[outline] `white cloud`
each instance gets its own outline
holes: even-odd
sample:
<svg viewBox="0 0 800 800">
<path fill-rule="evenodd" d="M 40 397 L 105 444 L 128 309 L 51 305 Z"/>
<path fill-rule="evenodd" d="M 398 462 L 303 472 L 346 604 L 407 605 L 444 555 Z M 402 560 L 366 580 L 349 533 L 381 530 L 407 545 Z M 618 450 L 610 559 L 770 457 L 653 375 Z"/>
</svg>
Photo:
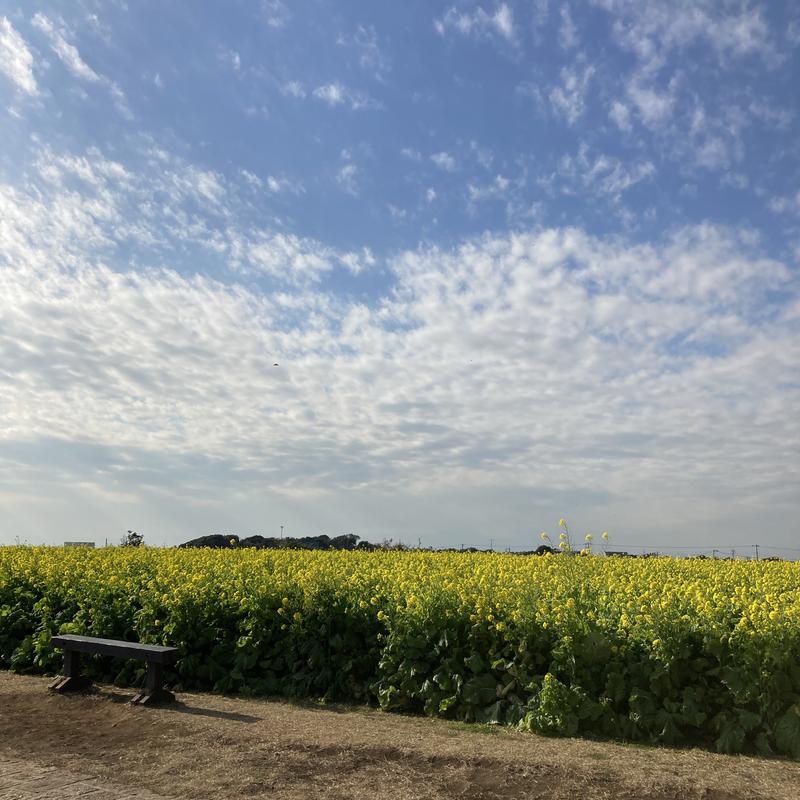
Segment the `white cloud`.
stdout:
<svg viewBox="0 0 800 800">
<path fill-rule="evenodd" d="M 345 192 L 354 196 L 358 196 L 358 179 L 359 169 L 356 164 L 349 162 L 341 166 L 336 175 L 336 181 Z"/>
<path fill-rule="evenodd" d="M 515 37 L 515 32 L 512 9 L 505 3 L 500 3 L 493 12 L 488 12 L 482 7 L 477 7 L 473 12 L 459 11 L 456 7 L 451 7 L 442 18 L 435 21 L 434 26 L 438 33 L 443 36 L 452 30 L 466 36 L 472 36 L 481 37 L 490 34 L 499 36 L 508 41 L 513 41 Z"/>
<path fill-rule="evenodd" d="M 578 46 L 579 42 L 578 32 L 571 14 L 569 5 L 564 5 L 560 10 L 561 22 L 558 36 L 560 46 L 566 50 L 572 49 Z"/>
<path fill-rule="evenodd" d="M 512 40 L 514 36 L 514 30 L 513 15 L 510 7 L 503 2 L 496 11 L 492 19 L 494 25 L 498 32 L 508 40 Z"/>
<path fill-rule="evenodd" d="M 623 193 L 639 182 L 652 179 L 656 173 L 653 163 L 649 161 L 638 161 L 624 162 L 617 158 L 600 153 L 592 154 L 586 145 L 581 145 L 576 156 L 564 155 L 559 162 L 558 177 L 563 180 L 575 185 L 574 191 L 584 192 L 588 190 L 593 194 L 606 196 L 615 202 L 619 202 Z"/>
<path fill-rule="evenodd" d="M 631 131 L 630 112 L 627 106 L 623 103 L 617 100 L 612 103 L 609 113 L 609 118 L 622 130 L 627 132 Z"/>
<path fill-rule="evenodd" d="M 270 112 L 268 106 L 261 104 L 263 105 L 249 105 L 244 108 L 243 111 L 245 115 L 250 118 L 258 118 L 266 120 L 270 118 Z"/>
<path fill-rule="evenodd" d="M 641 85 L 638 81 L 634 80 L 627 85 L 627 94 L 635 107 L 644 125 L 652 129 L 658 128 L 667 122 L 671 116 L 675 100 L 673 95 L 668 92 L 660 92 L 653 88 Z"/>
<path fill-rule="evenodd" d="M 290 13 L 285 3 L 280 0 L 263 0 L 262 6 L 265 20 L 268 26 L 274 29 L 279 29 L 285 27 L 290 18 Z"/>
<path fill-rule="evenodd" d="M 313 96 L 332 106 L 340 105 L 346 102 L 347 92 L 346 88 L 338 82 L 325 85 L 314 88 Z"/>
<path fill-rule="evenodd" d="M 403 157 L 408 160 L 416 162 L 420 162 L 422 159 L 422 155 L 418 150 L 411 148 L 402 148 L 400 152 Z"/>
<path fill-rule="evenodd" d="M 457 163 L 454 157 L 446 151 L 442 151 L 431 155 L 430 158 L 437 168 L 447 172 L 454 172 L 457 168 Z"/>
<path fill-rule="evenodd" d="M 333 251 L 316 241 L 291 234 L 278 233 L 252 242 L 249 246 L 246 254 L 247 262 L 263 273 L 282 279 L 288 279 L 292 282 L 299 283 L 318 280 L 321 275 L 333 268 L 335 257 Z"/>
<path fill-rule="evenodd" d="M 564 67 L 561 71 L 561 85 L 553 88 L 549 94 L 550 101 L 555 112 L 564 118 L 569 125 L 574 125 L 583 114 L 585 110 L 585 102 L 590 82 L 595 72 L 595 68 L 590 65 L 580 70 Z"/>
<path fill-rule="evenodd" d="M 0 448 L 35 442 L 38 481 L 67 447 L 58 476 L 61 485 L 93 484 L 139 496 L 152 483 L 220 499 L 232 474 L 240 493 L 266 485 L 285 496 L 324 495 L 332 505 L 351 489 L 375 501 L 381 519 L 420 503 L 475 515 L 485 503 L 536 496 L 535 511 L 552 520 L 570 499 L 597 516 L 624 507 L 643 527 L 658 531 L 665 508 L 679 539 L 689 522 L 724 525 L 722 506 L 787 520 L 797 512 L 798 428 L 799 301 L 789 268 L 764 256 L 752 234 L 707 225 L 686 228 L 651 246 L 566 228 L 481 237 L 449 250 L 426 247 L 401 253 L 392 264 L 394 287 L 370 305 L 311 290 L 300 281 L 294 290 L 258 292 L 246 286 L 168 270 L 116 271 L 102 264 L 96 240 L 76 234 L 92 231 L 56 208 L 4 187 L 0 195 L 0 381 L 8 401 L 0 407 Z M 324 273 L 335 259 L 323 244 L 277 234 L 253 245 L 251 258 L 265 270 Z M 374 258 L 366 250 L 343 253 L 341 263 L 357 272 Z M 5 460 L 0 470 L 17 485 L 25 471 Z M 523 502 L 519 512 L 519 535 L 526 535 L 532 509 Z"/>
<path fill-rule="evenodd" d="M 282 88 L 282 94 L 289 95 L 301 99 L 306 97 L 306 92 L 305 88 L 301 82 L 294 80 L 286 83 Z"/>
<path fill-rule="evenodd" d="M 741 4 L 720 3 L 715 0 L 696 0 L 690 3 L 675 3 L 668 0 L 594 0 L 595 4 L 603 8 L 615 17 L 613 29 L 616 40 L 624 47 L 635 53 L 648 71 L 656 70 L 671 51 L 689 48 L 699 41 L 711 47 L 720 58 L 758 55 L 769 63 L 774 57 L 777 49 L 771 39 L 760 8 Z"/>
<path fill-rule="evenodd" d="M 437 199 L 437 193 L 434 188 L 430 187 L 425 192 L 426 201 L 430 203 Z"/>
<path fill-rule="evenodd" d="M 226 66 L 230 66 L 235 73 L 241 71 L 241 55 L 236 51 L 231 49 L 223 48 L 219 54 L 219 59 L 222 64 Z"/>
<path fill-rule="evenodd" d="M 247 185 L 254 189 L 260 190 L 264 189 L 273 194 L 289 193 L 290 194 L 301 194 L 305 191 L 301 182 L 297 181 L 293 181 L 285 177 L 281 177 L 269 175 L 263 180 L 251 171 L 242 168 L 239 173 L 245 181 Z"/>
<path fill-rule="evenodd" d="M 116 83 L 108 78 L 99 74 L 83 60 L 77 48 L 66 39 L 66 31 L 55 26 L 51 20 L 38 11 L 31 20 L 33 26 L 42 31 L 49 41 L 53 51 L 70 72 L 77 78 L 83 81 L 102 85 L 107 88 L 119 113 L 127 119 L 133 118 L 124 93 Z"/>
<path fill-rule="evenodd" d="M 373 26 L 358 25 L 355 32 L 351 35 L 340 35 L 337 39 L 337 45 L 354 49 L 358 54 L 359 65 L 364 69 L 373 73 L 374 77 L 379 80 L 383 80 L 385 75 L 390 69 L 390 59 L 379 44 L 377 34 Z"/>
<path fill-rule="evenodd" d="M 35 95 L 39 92 L 33 72 L 33 57 L 24 39 L 14 28 L 6 17 L 1 17 L 0 22 L 0 71 L 20 90 L 29 95 Z"/>
<path fill-rule="evenodd" d="M 791 213 L 800 214 L 800 190 L 793 196 L 776 196 L 771 198 L 768 202 L 768 206 L 771 211 L 778 214 Z"/>
<path fill-rule="evenodd" d="M 57 30 L 49 18 L 39 12 L 32 19 L 32 24 L 46 35 L 50 41 L 53 50 L 66 67 L 77 77 L 88 82 L 100 82 L 101 78 L 90 66 L 83 61 L 77 48 L 65 40 L 62 32 Z"/>
<path fill-rule="evenodd" d="M 269 191 L 275 194 L 287 192 L 293 194 L 300 194 L 304 192 L 304 188 L 300 182 L 292 181 L 287 178 L 268 175 L 266 180 L 266 184 Z"/>
<path fill-rule="evenodd" d="M 511 181 L 498 173 L 493 180 L 487 185 L 478 185 L 471 183 L 467 185 L 468 200 L 472 203 L 488 199 L 501 199 L 505 197 L 511 185 Z"/>
<path fill-rule="evenodd" d="M 340 251 L 279 229 L 284 223 L 264 216 L 263 198 L 276 193 L 303 193 L 303 185 L 280 175 L 263 178 L 248 170 L 237 170 L 231 177 L 184 161 L 154 147 L 148 153 L 148 165 L 134 172 L 93 148 L 80 155 L 58 154 L 43 147 L 34 161 L 33 179 L 25 192 L 10 189 L 0 216 L 0 253 L 26 259 L 26 242 L 48 242 L 47 256 L 53 263 L 74 264 L 82 252 L 91 251 L 96 258 L 113 259 L 121 247 L 135 246 L 140 258 L 152 259 L 152 263 L 174 263 L 185 258 L 192 262 L 199 256 L 205 265 L 233 273 L 263 272 L 277 281 L 308 284 L 332 269 L 353 269 L 353 259 Z M 43 243 L 36 252 L 45 252 Z"/>
<path fill-rule="evenodd" d="M 316 87 L 312 93 L 313 97 L 332 107 L 347 105 L 354 110 L 379 107 L 377 103 L 366 93 L 348 87 L 336 81 Z"/>
<path fill-rule="evenodd" d="M 728 147 L 723 139 L 717 136 L 712 136 L 705 139 L 700 146 L 695 149 L 694 156 L 695 163 L 707 169 L 715 170 L 729 166 L 731 160 Z"/>
<path fill-rule="evenodd" d="M 377 263 L 375 257 L 370 248 L 365 247 L 360 251 L 352 251 L 343 253 L 338 256 L 339 262 L 349 270 L 352 274 L 357 276 Z"/>
<path fill-rule="evenodd" d="M 485 169 L 491 169 L 494 160 L 494 156 L 490 148 L 481 146 L 474 140 L 470 142 L 470 150 L 478 163 Z"/>
</svg>

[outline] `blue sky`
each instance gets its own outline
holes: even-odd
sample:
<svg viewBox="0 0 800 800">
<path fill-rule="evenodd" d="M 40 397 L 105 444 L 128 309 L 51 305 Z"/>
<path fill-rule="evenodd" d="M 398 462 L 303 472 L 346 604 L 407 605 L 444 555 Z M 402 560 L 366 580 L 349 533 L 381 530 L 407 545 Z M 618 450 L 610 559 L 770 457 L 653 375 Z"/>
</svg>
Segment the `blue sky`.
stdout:
<svg viewBox="0 0 800 800">
<path fill-rule="evenodd" d="M 154 543 L 172 544 L 203 533 L 356 533 L 372 540 L 526 547 L 565 515 L 579 533 L 608 529 L 620 546 L 800 546 L 800 135 L 800 11 L 792 2 L 430 2 L 20 3 L 0 1 L 0 487 L 2 540 L 115 539 L 132 527 Z"/>
</svg>

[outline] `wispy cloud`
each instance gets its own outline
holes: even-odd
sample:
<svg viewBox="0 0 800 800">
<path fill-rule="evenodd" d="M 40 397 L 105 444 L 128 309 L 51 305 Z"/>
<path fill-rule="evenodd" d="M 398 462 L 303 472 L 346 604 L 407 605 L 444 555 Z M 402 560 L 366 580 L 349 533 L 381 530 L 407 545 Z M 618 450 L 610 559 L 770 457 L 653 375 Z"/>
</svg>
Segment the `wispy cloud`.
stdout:
<svg viewBox="0 0 800 800">
<path fill-rule="evenodd" d="M 492 181 L 484 185 L 480 185 L 473 183 L 469 183 L 467 187 L 468 200 L 470 204 L 474 204 L 480 201 L 490 199 L 504 199 L 511 185 L 511 181 L 502 175 L 497 174 Z"/>
<path fill-rule="evenodd" d="M 732 58 L 756 55 L 767 61 L 773 61 L 777 51 L 760 8 L 744 4 L 731 5 L 708 0 L 698 0 L 692 3 L 676 4 L 667 0 L 594 0 L 594 4 L 608 11 L 614 18 L 613 32 L 617 42 L 637 55 L 646 69 L 652 71 L 659 68 L 670 51 L 686 49 L 701 41 L 710 46 L 719 58 Z"/>
<path fill-rule="evenodd" d="M 302 99 L 306 97 L 306 90 L 303 84 L 298 81 L 294 80 L 286 83 L 282 86 L 281 90 L 283 94 L 297 98 Z"/>
<path fill-rule="evenodd" d="M 88 82 L 100 82 L 101 78 L 81 57 L 79 52 L 75 46 L 66 41 L 63 33 L 55 27 L 49 18 L 39 12 L 32 19 L 32 24 L 46 35 L 50 41 L 53 50 L 62 62 L 77 77 Z"/>
<path fill-rule="evenodd" d="M 595 72 L 595 67 L 588 65 L 581 69 L 565 67 L 561 70 L 561 84 L 550 91 L 549 96 L 553 109 L 558 115 L 563 117 L 569 125 L 574 125 L 585 112 L 587 95 L 590 82 Z"/>
<path fill-rule="evenodd" d="M 354 196 L 358 196 L 358 179 L 359 169 L 357 165 L 349 161 L 340 167 L 336 175 L 336 180 L 340 187 L 346 192 Z"/>
<path fill-rule="evenodd" d="M 559 43 L 562 49 L 568 50 L 573 49 L 579 45 L 579 41 L 578 30 L 573 20 L 569 5 L 564 5 L 560 10 L 561 21 L 558 36 Z"/>
<path fill-rule="evenodd" d="M 385 50 L 380 46 L 375 28 L 370 25 L 358 25 L 354 33 L 350 34 L 340 34 L 336 41 L 339 46 L 352 49 L 357 53 L 359 65 L 365 70 L 371 72 L 376 79 L 382 81 L 391 68 L 391 62 Z"/>
<path fill-rule="evenodd" d="M 498 36 L 510 42 L 515 40 L 515 29 L 512 9 L 505 3 L 501 3 L 492 11 L 487 11 L 482 7 L 476 7 L 473 12 L 459 10 L 455 7 L 451 7 L 442 18 L 436 20 L 434 26 L 438 33 L 443 36 L 450 31 L 454 31 L 462 35 L 480 37 L 488 35 Z"/>
<path fill-rule="evenodd" d="M 786 213 L 792 213 L 800 215 L 800 190 L 794 196 L 779 196 L 771 198 L 768 202 L 769 209 L 775 213 L 781 214 Z"/>
<path fill-rule="evenodd" d="M 609 111 L 609 118 L 622 130 L 628 132 L 632 129 L 630 110 L 626 104 L 618 100 L 614 100 Z"/>
<path fill-rule="evenodd" d="M 635 79 L 628 84 L 627 94 L 644 125 L 654 129 L 663 125 L 671 116 L 675 100 L 671 92 L 660 92 L 652 87 L 643 85 Z"/>
<path fill-rule="evenodd" d="M 287 6 L 283 0 L 262 0 L 262 7 L 265 21 L 270 28 L 277 29 L 285 27 L 289 21 L 291 15 Z"/>
<path fill-rule="evenodd" d="M 433 154 L 430 158 L 434 165 L 441 170 L 448 172 L 454 172 L 457 168 L 457 162 L 454 156 L 444 150 Z"/>
<path fill-rule="evenodd" d="M 33 73 L 33 57 L 25 41 L 6 17 L 1 17 L 0 22 L 0 71 L 15 85 L 17 89 L 29 95 L 38 95 L 37 83 Z"/>
<path fill-rule="evenodd" d="M 346 86 L 338 81 L 318 86 L 312 92 L 313 97 L 332 107 L 347 105 L 354 110 L 359 110 L 379 107 L 379 104 L 366 93 Z"/>
<path fill-rule="evenodd" d="M 268 175 L 263 179 L 254 173 L 246 169 L 241 169 L 240 174 L 247 185 L 256 190 L 263 190 L 275 194 L 287 193 L 296 195 L 304 193 L 304 188 L 301 182 L 284 177 Z"/>
<path fill-rule="evenodd" d="M 80 80 L 105 86 L 110 93 L 115 105 L 120 113 L 127 118 L 132 118 L 132 114 L 124 94 L 118 84 L 106 77 L 99 74 L 83 60 L 77 48 L 66 39 L 67 33 L 64 29 L 56 25 L 44 14 L 37 12 L 32 19 L 33 26 L 43 32 L 49 41 L 53 51 L 69 71 Z"/>
<path fill-rule="evenodd" d="M 623 193 L 638 183 L 655 178 L 656 172 L 654 164 L 646 160 L 624 162 L 618 158 L 600 153 L 593 153 L 584 143 L 575 156 L 565 155 L 560 159 L 558 171 L 559 179 L 576 184 L 582 192 L 588 190 L 594 194 L 607 196 L 618 203 Z"/>
<path fill-rule="evenodd" d="M 112 258 L 121 246 L 135 246 L 142 255 L 158 263 L 175 262 L 187 253 L 202 252 L 207 262 L 232 273 L 261 273 L 288 284 L 316 282 L 324 273 L 340 268 L 351 270 L 352 257 L 345 261 L 343 252 L 269 224 L 260 201 L 274 194 L 302 194 L 302 183 L 280 176 L 260 177 L 250 170 L 240 170 L 230 176 L 183 160 L 156 148 L 149 152 L 147 166 L 134 171 L 107 157 L 95 147 L 82 154 L 59 154 L 42 147 L 33 165 L 40 180 L 33 180 L 27 193 L 7 188 L 5 212 L 10 226 L 18 233 L 0 241 L 0 254 L 10 258 L 25 258 L 26 249 L 20 245 L 19 232 L 24 230 L 26 239 L 50 242 L 52 263 L 74 263 L 78 252 L 92 251 L 98 257 Z"/>
</svg>

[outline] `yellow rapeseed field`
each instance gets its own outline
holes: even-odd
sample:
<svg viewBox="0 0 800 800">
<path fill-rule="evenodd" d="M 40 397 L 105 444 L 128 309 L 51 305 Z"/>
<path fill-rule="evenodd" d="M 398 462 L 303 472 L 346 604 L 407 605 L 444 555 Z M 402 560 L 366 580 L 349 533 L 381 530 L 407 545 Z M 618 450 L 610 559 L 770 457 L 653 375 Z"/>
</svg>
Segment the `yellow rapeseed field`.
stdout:
<svg viewBox="0 0 800 800">
<path fill-rule="evenodd" d="M 0 547 L 0 664 L 19 670 L 57 671 L 60 659 L 49 638 L 61 631 L 178 645 L 182 654 L 172 681 L 180 686 L 244 693 L 275 693 L 376 702 L 384 708 L 416 710 L 473 721 L 508 723 L 539 732 L 570 735 L 585 733 L 635 740 L 709 743 L 724 751 L 782 752 L 800 759 L 800 567 L 799 563 L 608 558 L 594 555 L 522 556 L 409 551 L 336 552 L 114 548 L 104 550 Z M 138 678 L 135 666 L 100 659 L 93 666 L 96 676 L 130 682 Z"/>
</svg>

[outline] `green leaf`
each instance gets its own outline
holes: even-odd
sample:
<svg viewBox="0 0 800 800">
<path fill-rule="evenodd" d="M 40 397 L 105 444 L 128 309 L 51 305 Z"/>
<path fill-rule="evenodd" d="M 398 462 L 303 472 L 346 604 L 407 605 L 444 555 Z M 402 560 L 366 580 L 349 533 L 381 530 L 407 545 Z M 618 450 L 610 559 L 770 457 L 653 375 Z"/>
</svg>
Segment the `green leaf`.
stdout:
<svg viewBox="0 0 800 800">
<path fill-rule="evenodd" d="M 457 695 L 452 695 L 441 700 L 439 704 L 439 712 L 444 713 L 446 712 L 459 701 Z"/>
<path fill-rule="evenodd" d="M 750 732 L 762 724 L 762 718 L 759 714 L 743 709 L 737 709 L 736 714 L 738 723 L 746 732 Z"/>
<path fill-rule="evenodd" d="M 486 664 L 478 653 L 474 652 L 469 658 L 465 658 L 464 663 L 473 673 L 478 674 L 484 672 L 486 669 Z"/>
<path fill-rule="evenodd" d="M 497 699 L 497 682 L 490 674 L 486 673 L 485 674 L 473 677 L 464 684 L 462 695 L 464 700 L 470 705 L 481 706 L 486 705 Z"/>
<path fill-rule="evenodd" d="M 775 755 L 774 751 L 769 742 L 769 740 L 765 733 L 761 732 L 755 737 L 755 745 L 758 753 L 762 756 L 767 757 Z"/>
<path fill-rule="evenodd" d="M 741 751 L 745 738 L 745 732 L 743 728 L 737 724 L 733 723 L 726 723 L 722 728 L 720 735 L 716 741 L 715 745 L 718 751 L 728 753 L 737 753 Z"/>
<path fill-rule="evenodd" d="M 792 758 L 800 759 L 800 704 L 796 703 L 788 710 L 778 722 L 775 728 L 775 737 L 778 748 L 781 752 L 792 756 Z"/>
<path fill-rule="evenodd" d="M 479 723 L 488 724 L 501 724 L 503 714 L 502 709 L 502 702 L 499 700 L 482 709 L 475 712 L 475 721 Z"/>
</svg>

